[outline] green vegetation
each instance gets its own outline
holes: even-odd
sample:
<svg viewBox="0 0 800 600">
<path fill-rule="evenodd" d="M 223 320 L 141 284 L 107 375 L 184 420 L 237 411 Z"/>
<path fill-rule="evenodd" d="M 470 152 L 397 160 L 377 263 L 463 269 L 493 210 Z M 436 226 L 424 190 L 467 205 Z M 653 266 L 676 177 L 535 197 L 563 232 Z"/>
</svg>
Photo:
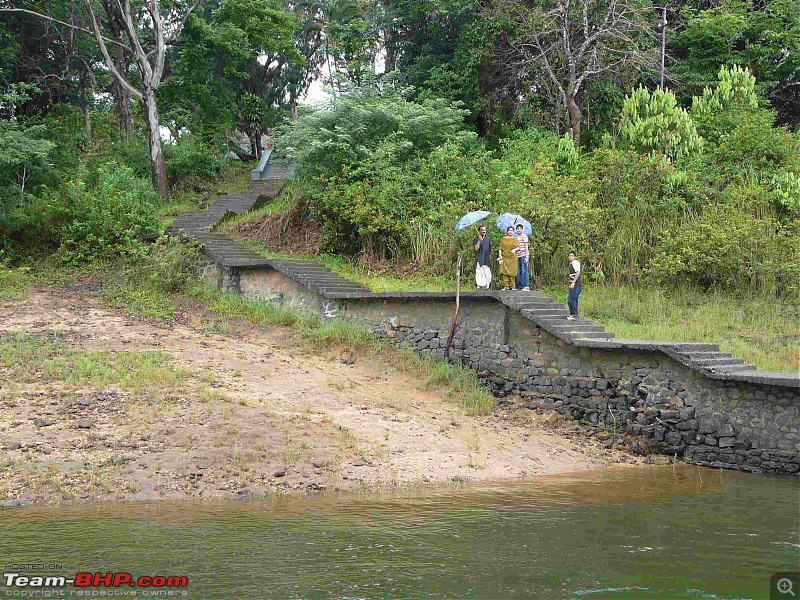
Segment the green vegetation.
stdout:
<svg viewBox="0 0 800 600">
<path fill-rule="evenodd" d="M 442 127 L 425 112 L 399 112 L 397 92 L 358 94 L 297 123 L 281 138 L 284 145 L 299 144 L 302 150 L 285 150 L 296 162 L 301 181 L 287 191 L 289 201 L 308 204 L 312 221 L 322 225 L 322 250 L 337 255 L 361 256 L 363 261 L 386 260 L 413 263 L 442 274 L 451 273 L 460 241 L 451 227 L 468 210 L 520 213 L 532 222 L 531 248 L 533 269 L 545 283 L 563 279 L 563 257 L 574 247 L 584 261 L 586 277 L 598 282 L 684 284 L 789 297 L 800 292 L 800 137 L 774 125 L 774 114 L 759 106 L 754 79 L 746 70 L 722 68 L 718 87 L 706 89 L 687 113 L 670 92 L 638 90 L 624 101 L 619 123 L 594 150 L 581 152 L 568 140 L 534 127 L 513 132 L 493 153 L 464 129 L 454 128 L 449 106 L 425 107 L 440 112 L 446 125 Z M 357 138 L 348 123 L 355 111 L 372 127 L 358 130 Z"/>
<path fill-rule="evenodd" d="M 793 372 L 800 370 L 800 306 L 796 303 L 713 292 L 685 286 L 665 288 L 626 285 L 616 286 L 590 285 L 585 287 L 580 300 L 581 310 L 588 318 L 598 321 L 620 338 L 686 342 L 708 342 L 719 343 L 722 350 L 766 370 Z M 562 302 L 566 302 L 566 287 L 548 287 L 546 291 Z"/>
<path fill-rule="evenodd" d="M 133 5 L 8 0 L 0 9 L 0 263 L 22 268 L 0 268 L 0 298 L 19 298 L 29 281 L 61 281 L 71 273 L 112 271 L 101 292 L 110 304 L 167 320 L 176 314 L 169 296 L 192 291 L 191 264 L 198 251 L 185 241 L 142 242 L 185 210 L 203 206 L 219 191 L 242 191 L 248 169 L 269 143 L 296 167 L 298 178 L 274 204 L 225 225 L 235 229 L 262 219 L 275 219 L 266 239 L 251 231 L 246 240 L 262 252 L 293 251 L 272 241 L 313 229 L 302 249 L 346 277 L 383 291 L 452 289 L 455 260 L 472 234 L 451 231 L 456 219 L 471 209 L 518 212 L 533 222 L 531 269 L 537 284 L 562 287 L 566 252 L 576 248 L 585 266 L 584 308 L 622 335 L 713 341 L 767 369 L 795 360 L 800 279 L 800 91 L 800 10 L 795 0 L 704 2 L 681 0 L 667 7 L 665 72 L 660 71 L 660 4 L 650 0 L 584 3 L 562 0 L 528 3 L 423 0 L 370 6 L 350 0 L 281 3 L 228 0 L 162 6 L 160 15 Z M 369 344 L 354 330 L 307 322 L 304 317 L 215 297 L 211 304 L 223 315 L 303 328 L 309 344 Z M 321 77 L 330 90 L 330 102 L 314 107 L 300 103 L 313 80 Z M 587 22 L 587 28 L 563 29 L 570 22 Z M 471 260 L 464 260 L 462 275 L 471 277 Z M 386 72 L 374 72 L 378 55 Z M 552 10 L 570 17 L 554 21 Z M 112 53 L 104 57 L 98 37 Z M 135 26 L 118 30 L 128 18 Z"/>
<path fill-rule="evenodd" d="M 146 393 L 161 390 L 181 380 L 185 375 L 183 370 L 174 366 L 166 355 L 157 351 L 119 352 L 75 350 L 56 336 L 33 335 L 12 332 L 0 335 L 0 368 L 8 380 L 16 382 L 54 381 L 64 384 L 67 389 L 77 389 L 86 385 L 100 388 L 112 385 L 137 393 Z"/>
</svg>

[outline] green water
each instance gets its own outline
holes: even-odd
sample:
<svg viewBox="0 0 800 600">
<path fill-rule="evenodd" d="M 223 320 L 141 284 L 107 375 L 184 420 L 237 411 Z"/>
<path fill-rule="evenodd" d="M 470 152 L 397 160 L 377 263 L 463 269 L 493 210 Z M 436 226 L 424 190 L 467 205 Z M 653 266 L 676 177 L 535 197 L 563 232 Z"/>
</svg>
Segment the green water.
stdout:
<svg viewBox="0 0 800 600">
<path fill-rule="evenodd" d="M 249 502 L 117 503 L 61 508 L 30 507 L 0 512 L 0 554 L 2 561 L 63 563 L 65 575 L 76 571 L 129 571 L 136 575 L 188 575 L 190 598 L 440 598 L 769 598 L 769 578 L 776 571 L 800 570 L 800 479 L 750 475 L 689 467 L 606 471 L 592 477 L 571 476 L 488 484 L 425 488 L 396 492 L 316 495 Z M 0 598 L 9 591 L 0 584 Z"/>
</svg>

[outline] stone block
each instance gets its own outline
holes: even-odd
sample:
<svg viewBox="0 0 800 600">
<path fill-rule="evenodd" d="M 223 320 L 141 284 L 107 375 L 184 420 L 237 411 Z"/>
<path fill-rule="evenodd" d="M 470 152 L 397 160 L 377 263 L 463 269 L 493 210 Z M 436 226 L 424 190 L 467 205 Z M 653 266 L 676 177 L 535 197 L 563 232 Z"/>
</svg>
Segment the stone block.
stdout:
<svg viewBox="0 0 800 600">
<path fill-rule="evenodd" d="M 717 431 L 718 437 L 731 437 L 735 436 L 735 432 L 733 426 L 729 424 L 723 424 L 717 427 Z"/>
<path fill-rule="evenodd" d="M 719 437 L 718 444 L 720 448 L 730 448 L 732 449 L 735 444 L 735 437 Z"/>
</svg>

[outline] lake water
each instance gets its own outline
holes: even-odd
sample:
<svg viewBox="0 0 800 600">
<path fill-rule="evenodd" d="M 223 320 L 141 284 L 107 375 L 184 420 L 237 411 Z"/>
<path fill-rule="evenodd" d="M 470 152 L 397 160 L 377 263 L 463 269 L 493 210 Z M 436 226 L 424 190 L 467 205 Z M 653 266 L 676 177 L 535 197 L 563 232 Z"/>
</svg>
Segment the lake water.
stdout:
<svg viewBox="0 0 800 600">
<path fill-rule="evenodd" d="M 108 503 L 85 507 L 31 507 L 0 511 L 0 554 L 4 566 L 11 562 L 63 564 L 63 575 L 81 571 L 126 571 L 138 575 L 188 575 L 188 598 L 454 598 L 769 598 L 769 578 L 777 571 L 800 570 L 800 479 L 683 466 L 605 471 L 499 483 L 417 488 L 412 490 L 285 497 L 246 502 Z M 0 584 L 0 598 L 11 591 Z"/>
</svg>

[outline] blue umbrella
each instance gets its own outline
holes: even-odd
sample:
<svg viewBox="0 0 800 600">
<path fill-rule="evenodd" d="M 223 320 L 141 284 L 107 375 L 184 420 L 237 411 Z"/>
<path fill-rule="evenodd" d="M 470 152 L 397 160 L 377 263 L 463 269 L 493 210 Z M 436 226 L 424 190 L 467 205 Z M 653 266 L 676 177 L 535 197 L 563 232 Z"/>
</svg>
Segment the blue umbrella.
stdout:
<svg viewBox="0 0 800 600">
<path fill-rule="evenodd" d="M 455 230 L 459 231 L 472 225 L 484 218 L 488 216 L 491 213 L 488 211 L 473 211 L 468 213 L 461 218 L 455 226 Z"/>
<path fill-rule="evenodd" d="M 523 227 L 523 233 L 527 235 L 532 235 L 532 226 L 528 221 L 518 214 L 504 213 L 498 217 L 497 216 L 496 222 L 499 229 L 504 232 L 510 227 L 516 228 L 516 226 L 521 224 Z"/>
</svg>

